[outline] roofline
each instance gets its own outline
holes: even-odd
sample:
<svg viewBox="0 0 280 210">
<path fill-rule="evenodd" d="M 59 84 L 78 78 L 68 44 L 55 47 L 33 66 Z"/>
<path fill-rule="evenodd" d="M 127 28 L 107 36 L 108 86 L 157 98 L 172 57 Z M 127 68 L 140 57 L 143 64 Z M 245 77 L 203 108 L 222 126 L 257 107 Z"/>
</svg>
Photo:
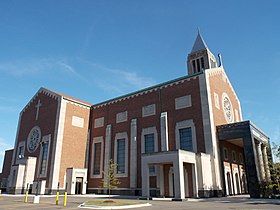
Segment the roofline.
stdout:
<svg viewBox="0 0 280 210">
<path fill-rule="evenodd" d="M 71 102 L 73 102 L 80 105 L 85 106 L 90 108 L 92 105 L 92 104 L 86 102 L 84 103 L 73 99 L 66 96 L 61 95 L 62 98 Z"/>
<path fill-rule="evenodd" d="M 263 135 L 269 140 L 270 140 L 270 137 L 264 132 L 253 123 L 254 122 L 249 121 L 251 127 L 252 126 L 254 128 Z"/>
<path fill-rule="evenodd" d="M 92 108 L 94 108 L 98 106 L 104 105 L 108 103 L 122 99 L 130 96 L 133 95 L 139 94 L 139 93 L 147 91 L 161 87 L 172 83 L 177 82 L 184 79 L 188 79 L 199 75 L 204 74 L 204 71 L 202 71 L 191 75 L 183 76 L 172 80 L 166 81 L 168 82 L 161 83 L 157 85 L 152 86 L 127 94 L 111 99 L 92 105 Z"/>
</svg>

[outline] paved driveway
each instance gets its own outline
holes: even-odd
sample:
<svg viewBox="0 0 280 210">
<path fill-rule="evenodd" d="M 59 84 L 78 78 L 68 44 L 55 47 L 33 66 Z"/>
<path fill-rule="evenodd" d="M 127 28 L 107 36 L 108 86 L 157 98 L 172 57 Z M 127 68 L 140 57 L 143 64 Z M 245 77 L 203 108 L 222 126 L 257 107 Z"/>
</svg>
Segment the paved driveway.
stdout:
<svg viewBox="0 0 280 210">
<path fill-rule="evenodd" d="M 213 198 L 207 199 L 189 199 L 185 201 L 179 202 L 172 201 L 166 200 L 157 200 L 147 201 L 153 205 L 149 207 L 136 208 L 140 210 L 145 208 L 148 210 L 165 210 L 163 209 L 182 210 L 188 209 L 211 210 L 211 209 L 218 210 L 230 209 L 232 210 L 236 209 L 240 210 L 251 209 L 280 209 L 280 200 L 253 199 L 243 196 L 236 197 Z M 44 196 L 40 198 L 40 204 L 33 204 L 33 198 L 34 197 L 30 196 L 27 203 L 23 203 L 24 196 L 0 195 L 0 209 L 6 210 L 13 209 L 43 210 L 58 209 L 81 209 L 77 207 L 82 203 L 88 200 L 97 199 L 96 196 L 91 195 L 83 196 L 68 196 L 67 201 L 67 205 L 65 208 L 63 205 L 63 198 L 64 197 L 60 196 L 59 201 L 59 205 L 55 205 L 55 196 Z"/>
</svg>

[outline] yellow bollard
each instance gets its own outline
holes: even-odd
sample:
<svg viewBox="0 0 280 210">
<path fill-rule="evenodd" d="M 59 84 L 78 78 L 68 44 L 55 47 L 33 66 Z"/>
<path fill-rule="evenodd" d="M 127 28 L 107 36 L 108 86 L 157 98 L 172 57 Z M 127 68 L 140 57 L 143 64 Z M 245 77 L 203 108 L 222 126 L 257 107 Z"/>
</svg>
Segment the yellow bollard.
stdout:
<svg viewBox="0 0 280 210">
<path fill-rule="evenodd" d="M 59 199 L 59 192 L 56 192 L 56 205 L 58 205 Z"/>
<path fill-rule="evenodd" d="M 67 192 L 65 192 L 64 195 L 64 206 L 66 206 L 67 202 Z"/>
<path fill-rule="evenodd" d="M 28 189 L 25 194 L 24 203 L 27 203 L 28 197 Z"/>
</svg>

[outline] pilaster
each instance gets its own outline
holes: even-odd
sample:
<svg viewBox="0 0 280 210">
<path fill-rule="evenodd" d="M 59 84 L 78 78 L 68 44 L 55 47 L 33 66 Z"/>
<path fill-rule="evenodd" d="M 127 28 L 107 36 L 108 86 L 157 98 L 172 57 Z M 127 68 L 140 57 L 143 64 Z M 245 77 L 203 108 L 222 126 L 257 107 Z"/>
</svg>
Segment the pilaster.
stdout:
<svg viewBox="0 0 280 210">
<path fill-rule="evenodd" d="M 136 188 L 137 186 L 137 119 L 132 119 L 131 122 L 131 127 L 130 125 L 131 132 L 130 143 L 131 147 L 130 152 L 130 187 L 132 188 Z"/>
<path fill-rule="evenodd" d="M 162 112 L 164 113 L 161 113 L 160 121 L 161 131 L 161 151 L 167 151 L 169 150 L 168 141 L 168 123 L 167 112 Z"/>
</svg>

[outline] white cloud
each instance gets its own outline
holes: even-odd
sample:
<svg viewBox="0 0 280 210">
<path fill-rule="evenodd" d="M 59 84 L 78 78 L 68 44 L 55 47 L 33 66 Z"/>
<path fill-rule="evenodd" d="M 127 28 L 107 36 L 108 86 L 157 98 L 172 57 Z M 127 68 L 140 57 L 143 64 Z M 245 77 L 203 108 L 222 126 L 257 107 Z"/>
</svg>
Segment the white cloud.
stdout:
<svg viewBox="0 0 280 210">
<path fill-rule="evenodd" d="M 16 108 L 11 106 L 0 106 L 0 112 L 5 113 L 9 113 L 16 112 L 20 111 Z"/>
<path fill-rule="evenodd" d="M 133 71 L 129 71 L 125 70 L 110 68 L 106 66 L 98 64 L 85 60 L 80 59 L 80 62 L 84 63 L 90 67 L 94 74 L 92 79 L 94 84 L 98 86 L 100 88 L 107 92 L 118 94 L 124 94 L 129 92 L 130 91 L 136 90 L 154 85 L 156 81 L 149 77 L 142 76 L 137 73 Z"/>
<path fill-rule="evenodd" d="M 13 61 L 0 64 L 0 72 L 2 72 L 11 75 L 15 77 L 20 77 L 34 75 L 44 72 L 53 67 L 53 60 L 51 59 L 47 59 L 43 58 L 44 59 L 19 60 Z"/>
<path fill-rule="evenodd" d="M 76 69 L 68 63 L 66 61 L 60 60 L 61 61 L 57 61 L 57 64 L 61 67 L 58 69 L 60 69 L 64 72 L 70 75 L 72 75 L 77 78 L 78 78 L 84 82 L 88 83 L 89 85 L 89 83 L 88 79 L 87 79 L 76 71 Z"/>
<path fill-rule="evenodd" d="M 10 75 L 14 77 L 39 76 L 46 74 L 50 75 L 53 73 L 57 73 L 58 71 L 64 73 L 68 75 L 71 75 L 82 80 L 86 81 L 86 79 L 76 71 L 74 67 L 69 64 L 66 60 L 67 59 L 44 58 L 40 58 L 42 59 L 29 59 L 12 61 L 4 63 L 0 63 L 0 72 Z"/>
</svg>

